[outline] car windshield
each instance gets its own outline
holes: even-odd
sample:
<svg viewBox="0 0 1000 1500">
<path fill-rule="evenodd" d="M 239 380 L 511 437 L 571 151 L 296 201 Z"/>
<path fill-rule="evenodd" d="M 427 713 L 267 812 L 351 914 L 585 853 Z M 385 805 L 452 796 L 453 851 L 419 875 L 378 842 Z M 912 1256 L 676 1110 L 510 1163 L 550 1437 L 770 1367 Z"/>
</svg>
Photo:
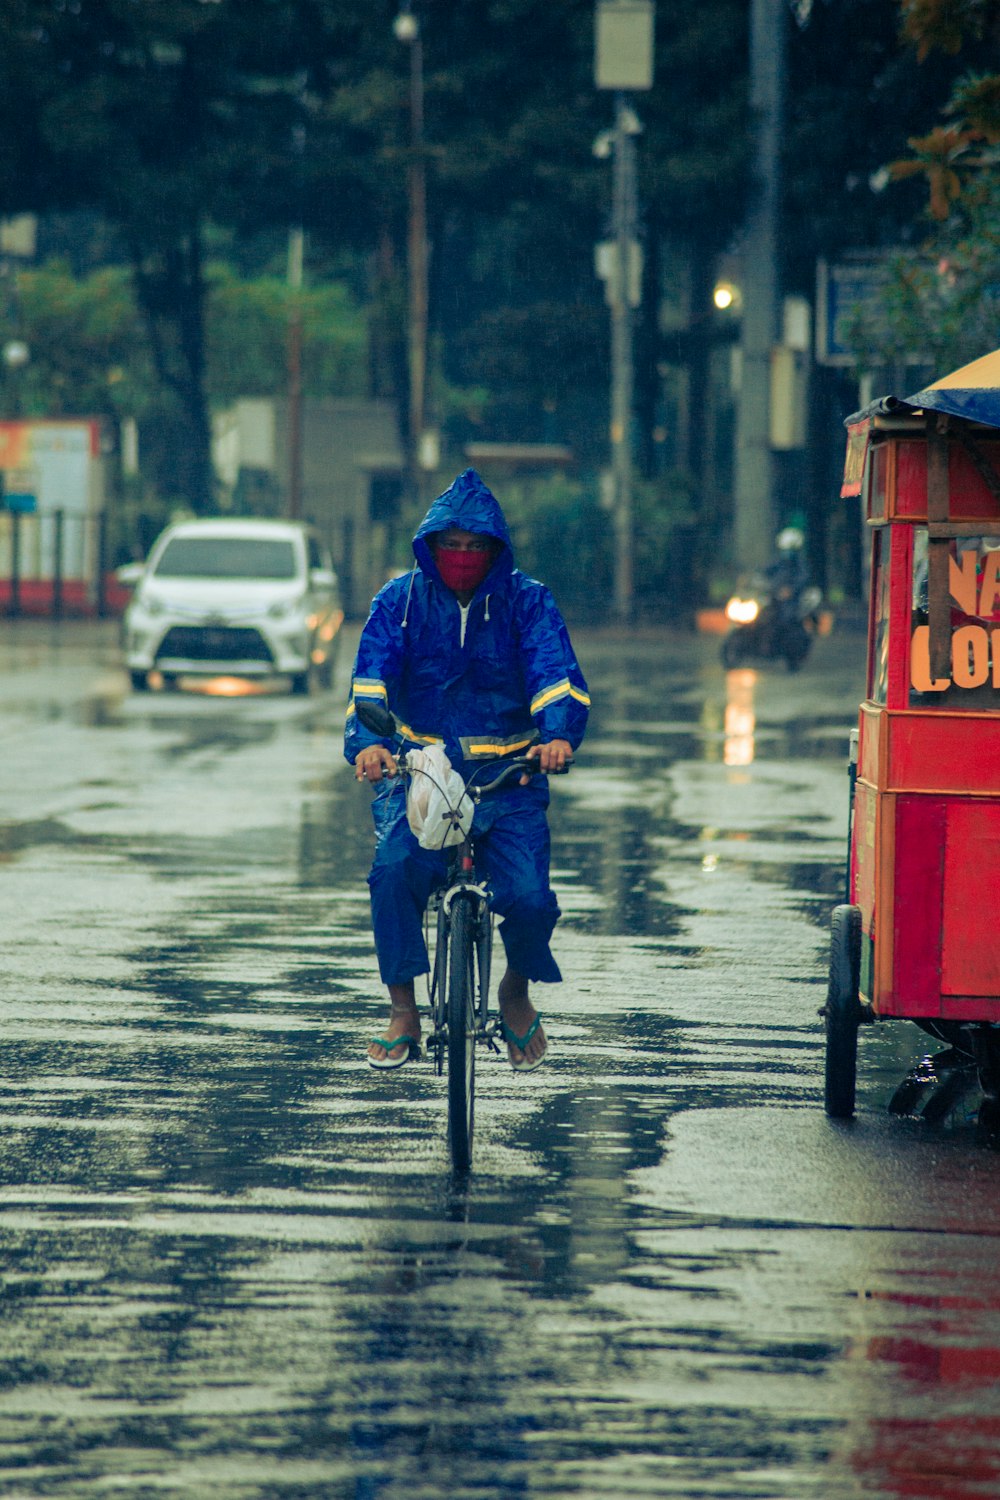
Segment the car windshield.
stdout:
<svg viewBox="0 0 1000 1500">
<path fill-rule="evenodd" d="M 294 579 L 297 574 L 295 549 L 292 541 L 257 537 L 189 537 L 178 536 L 169 541 L 154 570 L 157 577 L 232 579 L 266 579 L 275 580 Z"/>
</svg>

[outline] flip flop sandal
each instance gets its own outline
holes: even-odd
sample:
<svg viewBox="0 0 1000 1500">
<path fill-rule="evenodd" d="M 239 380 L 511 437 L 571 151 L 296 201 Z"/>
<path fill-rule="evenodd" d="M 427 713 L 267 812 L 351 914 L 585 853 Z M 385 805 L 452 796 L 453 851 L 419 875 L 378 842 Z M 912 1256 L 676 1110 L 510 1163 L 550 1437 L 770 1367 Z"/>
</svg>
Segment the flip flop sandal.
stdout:
<svg viewBox="0 0 1000 1500">
<path fill-rule="evenodd" d="M 523 1054 L 527 1045 L 538 1031 L 542 1018 L 537 1012 L 535 1018 L 523 1036 L 519 1036 L 501 1017 L 501 1025 L 503 1037 L 508 1046 L 515 1045 Z M 547 1038 L 546 1047 L 540 1056 L 530 1061 L 526 1058 L 518 1064 L 508 1053 L 512 1069 L 516 1072 L 527 1072 L 534 1071 L 546 1061 L 548 1048 Z"/>
<path fill-rule="evenodd" d="M 381 1070 L 392 1070 L 403 1066 L 411 1060 L 419 1060 L 422 1056 L 422 1047 L 419 1039 L 408 1035 L 402 1035 L 394 1039 L 375 1037 L 370 1040 L 386 1049 L 387 1054 L 392 1050 L 406 1044 L 406 1051 L 397 1059 L 387 1055 L 384 1059 L 366 1058 L 370 1067 Z"/>
</svg>

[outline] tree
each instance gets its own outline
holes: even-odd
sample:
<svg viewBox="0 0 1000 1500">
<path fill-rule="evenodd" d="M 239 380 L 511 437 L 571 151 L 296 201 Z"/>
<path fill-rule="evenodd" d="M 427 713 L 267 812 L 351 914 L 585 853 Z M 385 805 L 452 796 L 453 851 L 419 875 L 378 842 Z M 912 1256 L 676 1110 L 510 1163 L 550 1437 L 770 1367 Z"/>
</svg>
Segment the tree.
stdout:
<svg viewBox="0 0 1000 1500">
<path fill-rule="evenodd" d="M 785 281 L 790 290 L 812 295 L 817 255 L 832 259 L 849 250 L 898 246 L 912 240 L 921 202 L 918 186 L 911 184 L 895 193 L 884 192 L 884 163 L 897 154 L 903 138 L 923 128 L 948 85 L 951 68 L 938 57 L 921 66 L 911 50 L 900 46 L 898 0 L 813 0 L 812 6 L 800 8 L 800 24 L 791 28 L 788 65 L 785 220 Z"/>
<path fill-rule="evenodd" d="M 1000 275 L 1000 191 L 995 182 L 996 148 L 1000 141 L 1000 4 L 993 0 L 902 0 L 899 8 L 904 46 L 899 56 L 924 77 L 922 117 L 901 131 L 913 154 L 901 159 L 890 146 L 884 156 L 895 157 L 881 175 L 883 180 L 905 185 L 884 194 L 896 207 L 909 206 L 911 243 L 892 256 L 878 328 L 857 318 L 852 339 L 859 365 L 868 368 L 919 361 L 935 373 L 956 367 L 996 346 Z M 929 123 L 942 110 L 944 123 Z M 923 187 L 923 201 L 912 194 Z"/>
<path fill-rule="evenodd" d="M 327 58 L 323 13 L 339 7 L 302 0 L 161 0 L 154 6 L 111 0 L 53 4 L 40 0 L 1 0 L 0 14 L 5 40 L 0 77 L 0 201 L 15 209 L 40 211 L 87 206 L 114 224 L 128 260 L 157 378 L 176 403 L 185 435 L 176 452 L 176 465 L 194 509 L 205 510 L 213 501 L 204 330 L 206 231 L 207 219 L 239 228 L 288 216 L 303 174 L 297 164 L 295 128 L 305 112 L 311 63 L 321 68 Z"/>
</svg>

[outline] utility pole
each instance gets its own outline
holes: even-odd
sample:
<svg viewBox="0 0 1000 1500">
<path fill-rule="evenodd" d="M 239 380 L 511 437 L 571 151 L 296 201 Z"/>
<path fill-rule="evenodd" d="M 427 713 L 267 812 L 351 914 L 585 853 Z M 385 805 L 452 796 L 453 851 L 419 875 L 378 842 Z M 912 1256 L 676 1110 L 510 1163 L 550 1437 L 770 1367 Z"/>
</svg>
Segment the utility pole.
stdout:
<svg viewBox="0 0 1000 1500">
<path fill-rule="evenodd" d="M 289 231 L 287 280 L 291 303 L 288 330 L 287 357 L 288 389 L 288 443 L 289 465 L 287 511 L 290 518 L 297 519 L 302 515 L 302 429 L 303 423 L 302 400 L 302 322 L 301 293 L 303 282 L 304 236 L 302 227 L 294 227 Z"/>
<path fill-rule="evenodd" d="M 613 239 L 606 277 L 611 314 L 611 344 L 610 439 L 614 500 L 615 565 L 614 572 L 614 615 L 619 624 L 630 624 L 634 613 L 633 562 L 634 540 L 633 487 L 633 388 L 634 384 L 633 307 L 638 306 L 641 280 L 634 136 L 642 130 L 626 91 L 650 89 L 653 81 L 653 0 L 598 0 L 595 33 L 595 82 L 599 89 L 614 89 L 615 119 L 613 134 L 599 138 L 594 151 L 599 156 L 612 155 L 613 173 L 612 200 Z"/>
<path fill-rule="evenodd" d="M 780 297 L 778 255 L 781 206 L 781 148 L 783 134 L 787 0 L 752 0 L 750 46 L 750 104 L 754 122 L 754 189 L 743 238 L 742 333 L 742 365 L 737 420 L 733 540 L 734 560 L 739 570 L 759 569 L 769 559 L 774 529 L 774 471 L 770 443 L 771 355 L 777 338 Z"/>
<path fill-rule="evenodd" d="M 411 500 L 419 504 L 421 497 L 421 449 L 426 425 L 428 344 L 428 262 L 425 154 L 424 149 L 424 93 L 422 40 L 419 23 L 407 0 L 392 25 L 396 38 L 408 45 L 410 57 L 410 83 L 409 94 L 410 134 L 407 176 L 408 212 L 407 253 L 408 285 L 408 365 L 409 399 L 407 430 L 408 444 L 407 460 Z"/>
<path fill-rule="evenodd" d="M 630 124 L 636 119 L 622 92 L 615 94 L 615 122 L 613 156 L 613 193 L 614 253 L 611 313 L 611 412 L 610 433 L 615 502 L 615 540 L 614 606 L 616 619 L 623 624 L 631 622 L 634 593 L 633 580 L 634 528 L 633 503 L 633 418 L 634 367 L 632 293 L 632 265 L 637 244 L 637 217 L 634 138 Z"/>
</svg>

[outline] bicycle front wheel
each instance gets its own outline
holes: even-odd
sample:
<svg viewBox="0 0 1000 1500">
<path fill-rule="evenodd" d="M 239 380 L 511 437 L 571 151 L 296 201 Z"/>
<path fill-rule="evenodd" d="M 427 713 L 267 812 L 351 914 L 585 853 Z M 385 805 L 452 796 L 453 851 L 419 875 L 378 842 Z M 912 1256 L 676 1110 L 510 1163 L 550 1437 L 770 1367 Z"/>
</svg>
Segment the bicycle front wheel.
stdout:
<svg viewBox="0 0 1000 1500">
<path fill-rule="evenodd" d="M 448 1060 L 449 1140 L 453 1164 L 456 1170 L 465 1171 L 471 1166 L 474 1117 L 474 1099 L 476 1028 L 476 958 L 475 933 L 477 912 L 471 900 L 458 898 L 452 903 L 448 965 Z"/>
</svg>

